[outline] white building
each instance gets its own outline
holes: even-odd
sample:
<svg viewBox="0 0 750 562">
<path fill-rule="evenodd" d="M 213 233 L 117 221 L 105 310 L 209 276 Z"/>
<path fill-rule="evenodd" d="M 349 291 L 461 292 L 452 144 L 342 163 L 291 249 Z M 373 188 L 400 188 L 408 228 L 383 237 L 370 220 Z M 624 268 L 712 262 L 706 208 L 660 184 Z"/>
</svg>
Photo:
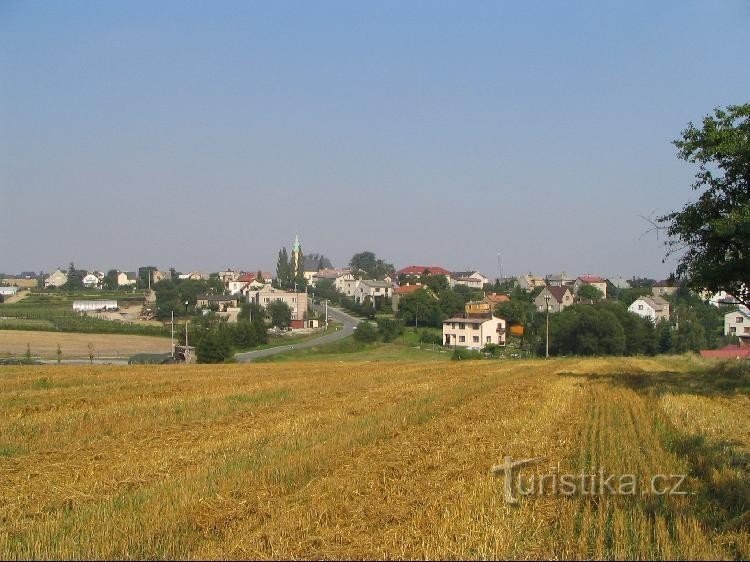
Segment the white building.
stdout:
<svg viewBox="0 0 750 562">
<path fill-rule="evenodd" d="M 465 347 L 471 349 L 480 349 L 487 344 L 505 345 L 506 320 L 492 316 L 488 318 L 462 318 L 458 317 L 446 319 L 443 323 L 443 341 L 445 346 Z"/>
<path fill-rule="evenodd" d="M 383 281 L 371 280 L 361 280 L 356 284 L 353 295 L 355 302 L 361 304 L 365 302 L 366 297 L 369 297 L 374 306 L 379 307 L 383 300 L 392 298 L 393 288 L 391 283 Z"/>
<path fill-rule="evenodd" d="M 307 292 L 293 292 L 280 290 L 273 287 L 268 283 L 261 288 L 253 291 L 248 291 L 248 302 L 254 302 L 266 309 L 270 303 L 274 301 L 281 301 L 286 303 L 292 311 L 292 320 L 303 320 L 308 307 L 307 296 Z"/>
<path fill-rule="evenodd" d="M 123 286 L 131 286 L 137 284 L 137 276 L 135 272 L 118 272 L 117 279 L 118 286 L 122 287 Z"/>
<path fill-rule="evenodd" d="M 489 283 L 489 278 L 477 271 L 462 271 L 460 272 L 455 272 L 450 276 L 449 283 L 451 287 L 458 285 L 463 285 L 471 288 L 482 289 L 485 284 Z"/>
<path fill-rule="evenodd" d="M 359 281 L 352 273 L 347 272 L 337 277 L 334 282 L 334 287 L 342 294 L 350 297 L 354 297 L 355 290 Z"/>
<path fill-rule="evenodd" d="M 99 287 L 100 283 L 100 278 L 94 273 L 89 273 L 82 278 L 82 283 L 85 287 L 90 288 L 94 288 Z"/>
<path fill-rule="evenodd" d="M 745 306 L 740 306 L 738 310 L 724 315 L 724 335 L 743 337 L 750 337 L 750 311 Z"/>
<path fill-rule="evenodd" d="M 66 284 L 68 279 L 67 274 L 59 269 L 58 269 L 50 275 L 44 280 L 44 284 L 45 288 L 52 287 L 60 287 Z"/>
<path fill-rule="evenodd" d="M 97 312 L 117 310 L 118 308 L 118 304 L 116 300 L 78 300 L 73 302 L 72 306 L 74 312 Z"/>
<path fill-rule="evenodd" d="M 650 318 L 654 324 L 662 320 L 668 321 L 670 317 L 669 304 L 666 300 L 658 296 L 648 297 L 644 296 L 637 299 L 628 307 L 628 311 L 643 317 Z"/>
<path fill-rule="evenodd" d="M 18 287 L 14 286 L 0 286 L 0 295 L 4 296 L 12 296 L 16 294 L 18 290 Z"/>
</svg>

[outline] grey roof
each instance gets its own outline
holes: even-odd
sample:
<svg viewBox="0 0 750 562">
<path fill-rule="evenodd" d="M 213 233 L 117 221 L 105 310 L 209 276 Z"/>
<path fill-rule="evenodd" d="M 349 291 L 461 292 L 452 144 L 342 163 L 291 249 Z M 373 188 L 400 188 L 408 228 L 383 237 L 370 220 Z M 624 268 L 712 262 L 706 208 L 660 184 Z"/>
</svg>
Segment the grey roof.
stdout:
<svg viewBox="0 0 750 562">
<path fill-rule="evenodd" d="M 386 281 L 370 280 L 363 280 L 359 283 L 365 284 L 371 287 L 376 288 L 378 287 L 383 288 L 387 288 L 392 287 L 392 283 L 384 282 Z"/>
<path fill-rule="evenodd" d="M 620 289 L 626 289 L 630 288 L 629 282 L 625 279 L 621 277 L 615 277 L 607 279 L 615 288 Z"/>
</svg>

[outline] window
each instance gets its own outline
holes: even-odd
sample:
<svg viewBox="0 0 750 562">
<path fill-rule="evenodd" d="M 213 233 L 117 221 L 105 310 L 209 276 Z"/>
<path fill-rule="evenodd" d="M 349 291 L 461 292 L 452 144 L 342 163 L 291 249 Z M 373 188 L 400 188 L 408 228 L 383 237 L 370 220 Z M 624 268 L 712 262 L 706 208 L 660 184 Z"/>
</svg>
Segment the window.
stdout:
<svg viewBox="0 0 750 562">
<path fill-rule="evenodd" d="M 465 324 L 463 323 L 459 323 L 459 328 L 460 330 L 464 330 L 465 328 Z"/>
<path fill-rule="evenodd" d="M 473 324 L 472 327 L 474 330 L 478 330 L 479 329 L 479 325 L 477 324 Z"/>
<path fill-rule="evenodd" d="M 491 336 L 486 336 L 486 343 L 491 343 Z"/>
<path fill-rule="evenodd" d="M 736 327 L 732 326 L 731 328 L 730 326 L 730 333 L 734 334 L 735 332 L 736 334 Z"/>
<path fill-rule="evenodd" d="M 459 342 L 465 342 L 465 336 L 459 336 Z"/>
<path fill-rule="evenodd" d="M 750 333 L 750 327 L 745 327 L 744 329 L 744 333 Z"/>
<path fill-rule="evenodd" d="M 479 343 L 479 336 L 473 336 L 473 342 L 475 343 Z"/>
<path fill-rule="evenodd" d="M 639 304 L 638 306 L 638 310 L 643 310 L 643 305 Z"/>
<path fill-rule="evenodd" d="M 743 318 L 740 316 L 739 315 L 736 319 L 736 323 L 741 323 L 743 322 Z"/>
</svg>

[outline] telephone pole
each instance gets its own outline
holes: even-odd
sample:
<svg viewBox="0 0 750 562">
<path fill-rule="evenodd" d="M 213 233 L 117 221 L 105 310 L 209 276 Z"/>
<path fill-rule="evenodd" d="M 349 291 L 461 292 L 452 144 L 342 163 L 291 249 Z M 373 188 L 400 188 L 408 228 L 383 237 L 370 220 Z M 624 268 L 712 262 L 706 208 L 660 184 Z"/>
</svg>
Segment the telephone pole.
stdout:
<svg viewBox="0 0 750 562">
<path fill-rule="evenodd" d="M 546 303 L 546 349 L 545 358 L 548 359 L 549 357 L 549 307 L 550 295 L 546 294 L 544 298 Z"/>
</svg>

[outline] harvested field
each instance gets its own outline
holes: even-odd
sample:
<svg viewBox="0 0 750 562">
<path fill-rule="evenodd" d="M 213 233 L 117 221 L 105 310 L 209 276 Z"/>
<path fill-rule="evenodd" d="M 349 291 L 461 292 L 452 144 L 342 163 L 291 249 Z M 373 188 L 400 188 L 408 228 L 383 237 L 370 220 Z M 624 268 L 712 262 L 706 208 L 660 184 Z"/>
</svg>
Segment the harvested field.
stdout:
<svg viewBox="0 0 750 562">
<path fill-rule="evenodd" d="M 9 367 L 0 369 L 0 397 L 3 431 L 0 441 L 0 558 L 750 558 L 750 397 L 750 376 L 741 368 L 718 368 L 694 359 L 680 358 L 420 363 L 306 363 L 206 366 L 112 367 Z M 655 475 L 687 475 L 678 495 L 553 494 L 525 496 L 515 489 L 516 506 L 504 502 L 504 479 L 489 470 L 505 458 L 544 458 L 517 471 L 527 477 L 569 473 L 635 475 L 641 484 Z"/>
<path fill-rule="evenodd" d="M 62 359 L 81 358 L 88 358 L 89 351 L 88 347 L 89 343 L 93 344 L 96 356 L 104 358 L 129 357 L 137 353 L 170 353 L 170 339 L 148 336 L 105 334 L 88 334 L 38 331 L 6 330 L 0 330 L 0 358 L 7 355 L 22 356 L 29 345 L 33 356 L 48 359 L 57 359 L 57 347 L 59 343 L 62 353 Z"/>
</svg>

